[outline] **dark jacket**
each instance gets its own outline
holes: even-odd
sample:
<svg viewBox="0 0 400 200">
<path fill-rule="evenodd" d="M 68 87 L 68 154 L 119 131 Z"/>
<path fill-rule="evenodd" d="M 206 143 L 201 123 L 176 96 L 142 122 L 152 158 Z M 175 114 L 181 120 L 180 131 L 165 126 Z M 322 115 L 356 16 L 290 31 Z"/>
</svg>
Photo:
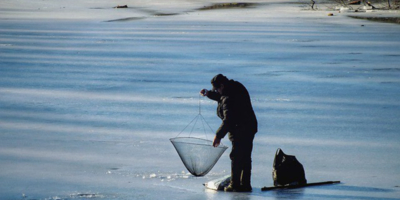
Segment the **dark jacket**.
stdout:
<svg viewBox="0 0 400 200">
<path fill-rule="evenodd" d="M 240 134 L 252 134 L 254 135 L 257 131 L 257 121 L 251 102 L 249 94 L 246 88 L 239 82 L 233 80 L 229 80 L 224 86 L 224 90 L 222 95 L 216 92 L 210 91 L 208 93 L 209 98 L 218 102 L 217 115 L 222 119 L 222 123 L 216 133 L 217 138 L 223 138 L 229 132 L 229 139 L 232 140 Z"/>
</svg>

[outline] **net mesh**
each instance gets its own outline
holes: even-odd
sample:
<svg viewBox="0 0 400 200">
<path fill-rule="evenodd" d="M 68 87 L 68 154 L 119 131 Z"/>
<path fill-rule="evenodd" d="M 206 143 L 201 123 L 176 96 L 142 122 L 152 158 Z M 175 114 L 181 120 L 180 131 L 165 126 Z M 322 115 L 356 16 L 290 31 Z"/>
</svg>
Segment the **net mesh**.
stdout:
<svg viewBox="0 0 400 200">
<path fill-rule="evenodd" d="M 217 147 L 212 147 L 212 141 L 204 139 L 191 137 L 178 137 L 170 139 L 170 140 L 174 146 L 180 157 L 185 166 L 190 173 L 195 176 L 203 176 L 207 174 L 211 170 L 228 147 L 221 145 Z"/>
<path fill-rule="evenodd" d="M 175 148 L 183 163 L 187 169 L 192 175 L 197 176 L 204 176 L 211 170 L 228 147 L 227 147 L 221 143 L 218 147 L 213 147 L 212 144 L 213 142 L 207 139 L 207 126 L 209 131 L 214 132 L 201 114 L 201 107 L 200 94 L 199 96 L 199 113 L 175 138 L 171 138 L 170 140 Z M 180 137 L 178 136 L 185 132 L 188 133 L 190 137 Z M 206 139 L 198 137 L 202 132 Z M 190 136 L 195 135 L 195 138 Z"/>
</svg>

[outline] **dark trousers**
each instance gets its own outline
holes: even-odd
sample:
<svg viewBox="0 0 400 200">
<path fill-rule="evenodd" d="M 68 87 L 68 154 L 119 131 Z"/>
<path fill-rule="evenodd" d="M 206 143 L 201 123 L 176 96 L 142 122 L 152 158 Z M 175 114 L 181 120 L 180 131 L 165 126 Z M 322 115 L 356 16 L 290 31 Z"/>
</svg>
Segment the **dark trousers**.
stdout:
<svg viewBox="0 0 400 200">
<path fill-rule="evenodd" d="M 252 162 L 251 155 L 253 147 L 254 134 L 240 132 L 239 134 L 235 134 L 231 141 L 232 141 L 232 150 L 230 154 L 231 164 L 231 184 L 236 187 L 241 185 L 246 187 L 251 186 L 251 176 Z"/>
</svg>

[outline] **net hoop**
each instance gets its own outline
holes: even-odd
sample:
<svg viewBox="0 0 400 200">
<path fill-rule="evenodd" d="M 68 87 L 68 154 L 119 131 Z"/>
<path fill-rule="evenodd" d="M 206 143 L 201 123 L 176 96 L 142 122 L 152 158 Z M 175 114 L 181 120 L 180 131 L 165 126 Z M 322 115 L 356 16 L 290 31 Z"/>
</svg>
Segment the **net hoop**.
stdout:
<svg viewBox="0 0 400 200">
<path fill-rule="evenodd" d="M 170 140 L 173 144 L 176 143 L 183 143 L 188 144 L 199 145 L 212 146 L 212 143 L 214 143 L 210 140 L 200 138 L 192 137 L 177 137 L 173 138 L 170 138 Z M 192 140 L 203 141 L 204 143 L 204 144 L 192 142 L 181 141 L 179 141 L 183 139 L 188 139 Z M 221 143 L 218 147 L 213 147 L 216 148 L 223 148 L 225 149 L 229 148 Z"/>
</svg>

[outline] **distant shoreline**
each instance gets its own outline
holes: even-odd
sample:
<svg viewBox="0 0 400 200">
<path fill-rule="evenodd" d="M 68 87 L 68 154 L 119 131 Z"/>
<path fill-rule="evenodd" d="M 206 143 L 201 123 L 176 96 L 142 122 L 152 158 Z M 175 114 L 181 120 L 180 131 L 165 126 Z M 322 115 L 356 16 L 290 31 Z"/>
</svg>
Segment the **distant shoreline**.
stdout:
<svg viewBox="0 0 400 200">
<path fill-rule="evenodd" d="M 372 21 L 376 22 L 393 23 L 400 24 L 400 17 L 390 17 L 374 16 L 348 16 L 355 19 L 359 19 Z"/>
<path fill-rule="evenodd" d="M 259 0 L 238 2 L 233 1 L 220 3 L 216 1 L 211 1 L 208 3 L 200 3 L 184 4 L 180 6 L 168 6 L 165 4 L 154 3 L 158 1 L 150 1 L 145 4 L 131 4 L 120 6 L 106 0 L 100 0 L 95 3 L 90 3 L 80 2 L 79 5 L 65 5 L 64 1 L 58 0 L 44 3 L 21 0 L 31 3 L 21 4 L 19 1 L 5 0 L 1 9 L 2 13 L 0 20 L 84 20 L 93 20 L 107 22 L 125 22 L 143 20 L 158 17 L 163 17 L 176 16 L 190 20 L 192 19 L 196 20 L 198 15 L 204 15 L 203 19 L 214 21 L 219 17 L 223 17 L 223 20 L 230 21 L 230 17 L 226 18 L 227 10 L 238 13 L 236 9 L 242 9 L 247 21 L 260 21 L 264 17 L 269 18 L 274 17 L 268 9 L 279 4 L 281 10 L 289 13 L 295 5 L 299 10 L 315 11 L 317 16 L 324 12 L 331 12 L 327 15 L 332 16 L 338 11 L 341 15 L 355 19 L 368 20 L 373 22 L 384 23 L 400 24 L 400 10 L 388 10 L 377 8 L 373 11 L 371 6 L 367 8 L 361 5 L 354 6 L 354 9 L 350 6 L 336 4 L 332 4 L 332 1 L 325 1 L 319 2 L 315 9 L 310 7 L 309 3 L 290 0 L 277 1 L 273 0 L 263 1 Z M 202 11 L 220 11 L 224 14 L 215 14 L 216 12 L 207 13 Z M 215 17 L 205 17 L 212 14 Z M 234 16 L 236 21 L 241 19 Z M 262 13 L 260 9 L 266 9 Z M 181 17 L 186 14 L 188 17 Z M 256 13 L 252 18 L 252 13 Z"/>
</svg>

